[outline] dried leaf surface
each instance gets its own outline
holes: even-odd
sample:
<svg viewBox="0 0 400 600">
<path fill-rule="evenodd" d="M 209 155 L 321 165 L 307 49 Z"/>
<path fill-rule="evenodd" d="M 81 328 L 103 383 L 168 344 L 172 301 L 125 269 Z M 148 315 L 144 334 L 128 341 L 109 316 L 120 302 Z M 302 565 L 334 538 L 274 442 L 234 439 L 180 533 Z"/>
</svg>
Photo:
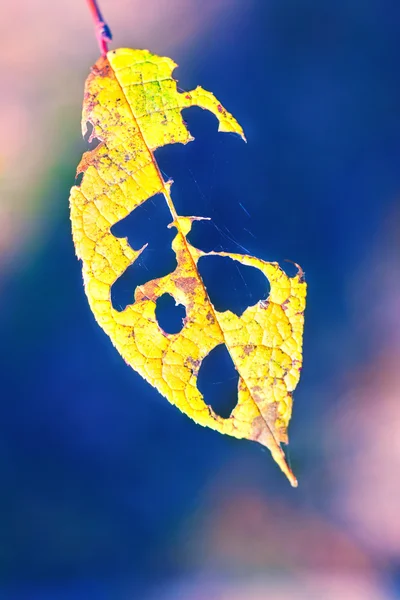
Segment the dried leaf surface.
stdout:
<svg viewBox="0 0 400 600">
<path fill-rule="evenodd" d="M 171 200 L 170 183 L 163 180 L 153 154 L 155 149 L 170 143 L 187 143 L 192 139 L 182 119 L 181 110 L 191 106 L 199 106 L 212 112 L 219 120 L 219 131 L 233 132 L 243 136 L 242 128 L 211 93 L 198 87 L 192 92 L 180 93 L 172 76 L 175 63 L 170 59 L 156 56 L 145 50 L 120 49 L 109 53 L 95 64 L 86 82 L 82 121 L 83 134 L 89 121 L 93 126 L 92 136 L 102 141 L 95 149 L 84 154 L 77 172 L 83 174 L 81 185 L 72 187 L 70 199 L 72 229 L 77 256 L 82 260 L 85 289 L 93 314 L 125 361 L 170 401 L 199 424 L 236 437 L 257 441 L 270 449 L 274 458 L 294 486 L 298 484 L 286 461 L 279 443 L 287 441 L 287 427 L 292 413 L 292 393 L 298 383 L 302 361 L 302 342 L 306 289 L 301 270 L 293 277 L 288 277 L 278 265 L 249 256 L 222 252 L 208 254 L 228 257 L 241 263 L 261 270 L 270 282 L 269 298 L 246 309 L 240 317 L 229 311 L 218 312 L 211 303 L 197 268 L 199 259 L 207 254 L 190 245 L 187 239 L 194 217 L 178 216 Z M 114 310 L 111 300 L 111 286 L 138 257 L 143 250 L 134 251 L 126 240 L 112 236 L 111 227 L 148 199 L 158 193 L 163 193 L 170 209 L 176 233 L 172 246 L 178 263 L 173 273 L 136 288 L 134 303 L 121 312 Z M 197 377 L 202 360 L 219 344 L 225 344 L 239 374 L 238 401 L 229 418 L 219 417 L 205 402 L 197 386 Z M 182 330 L 176 334 L 168 334 L 160 328 L 155 315 L 156 300 L 166 292 L 187 309 Z"/>
</svg>

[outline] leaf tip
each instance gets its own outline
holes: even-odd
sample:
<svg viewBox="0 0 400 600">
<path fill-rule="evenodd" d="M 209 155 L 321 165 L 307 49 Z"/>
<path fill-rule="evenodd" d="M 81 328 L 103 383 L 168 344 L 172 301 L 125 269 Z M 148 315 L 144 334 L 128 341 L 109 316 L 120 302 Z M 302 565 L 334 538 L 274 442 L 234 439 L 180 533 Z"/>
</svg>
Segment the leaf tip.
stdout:
<svg viewBox="0 0 400 600">
<path fill-rule="evenodd" d="M 281 449 L 281 455 L 277 456 L 273 453 L 273 457 L 284 474 L 285 474 L 291 485 L 291 486 L 295 488 L 298 487 L 298 483 L 297 479 L 288 465 L 283 451 Z"/>
</svg>

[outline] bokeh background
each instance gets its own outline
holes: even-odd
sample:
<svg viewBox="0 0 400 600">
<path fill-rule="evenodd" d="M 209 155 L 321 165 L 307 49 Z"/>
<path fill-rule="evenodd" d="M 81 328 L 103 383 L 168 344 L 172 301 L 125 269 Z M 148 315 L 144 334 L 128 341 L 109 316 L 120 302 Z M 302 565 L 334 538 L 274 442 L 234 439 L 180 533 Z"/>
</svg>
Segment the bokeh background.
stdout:
<svg viewBox="0 0 400 600">
<path fill-rule="evenodd" d="M 196 425 L 164 400 L 123 362 L 89 312 L 70 235 L 68 196 L 85 142 L 81 140 L 80 115 L 84 80 L 98 53 L 89 14 L 83 0 L 60 2 L 1 2 L 0 297 L 1 382 L 0 430 L 0 598 L 15 600 L 279 600 L 316 599 L 375 600 L 400 598 L 400 4 L 390 0 L 103 0 L 102 8 L 115 37 L 112 47 L 143 47 L 175 59 L 180 88 L 191 89 L 200 84 L 213 92 L 243 125 L 249 143 L 216 132 L 216 119 L 197 109 L 184 113 L 196 141 L 186 147 L 168 147 L 157 153 L 163 172 L 174 179 L 173 195 L 180 213 L 212 217 L 213 223 L 200 223 L 192 238 L 203 247 L 249 252 L 268 260 L 292 259 L 303 266 L 309 287 L 302 378 L 296 392 L 288 455 L 301 485 L 292 490 L 267 453 L 258 445 L 225 437 Z M 231 291 L 218 298 L 221 274 L 216 267 L 207 274 L 217 302 L 254 302 L 259 296 L 258 282 L 231 274 Z M 219 364 L 219 377 L 210 376 L 208 393 L 218 401 L 229 387 L 230 372 Z M 159 231 L 163 218 L 153 209 L 148 219 L 149 231 Z"/>
</svg>

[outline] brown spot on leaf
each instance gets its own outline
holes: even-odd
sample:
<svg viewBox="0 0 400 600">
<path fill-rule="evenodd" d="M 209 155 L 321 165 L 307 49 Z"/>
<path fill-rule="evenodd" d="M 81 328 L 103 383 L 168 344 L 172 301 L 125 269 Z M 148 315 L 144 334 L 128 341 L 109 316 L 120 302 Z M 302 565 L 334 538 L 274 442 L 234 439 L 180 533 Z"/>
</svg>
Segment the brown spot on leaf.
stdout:
<svg viewBox="0 0 400 600">
<path fill-rule="evenodd" d="M 157 280 L 152 280 L 143 285 L 137 287 L 135 294 L 135 302 L 146 300 L 151 300 L 155 302 L 159 296 L 159 289 Z"/>
<path fill-rule="evenodd" d="M 254 345 L 250 344 L 243 346 L 243 351 L 246 356 L 250 355 L 250 354 L 254 349 Z"/>
<path fill-rule="evenodd" d="M 111 77 L 109 76 L 115 77 L 108 60 L 107 57 L 103 56 L 98 59 L 98 60 L 92 68 L 92 74 L 97 77 Z"/>
<path fill-rule="evenodd" d="M 197 286 L 198 288 L 199 283 L 197 278 L 193 277 L 180 277 L 175 280 L 175 285 L 189 295 L 194 293 L 194 292 Z"/>
<path fill-rule="evenodd" d="M 88 151 L 84 153 L 80 162 L 77 168 L 76 175 L 85 172 L 89 166 L 93 166 L 97 169 L 99 165 L 101 158 L 98 153 L 99 148 L 105 144 L 102 142 L 94 149 Z"/>
<path fill-rule="evenodd" d="M 192 373 L 193 374 L 197 376 L 201 364 L 201 360 L 197 359 L 194 359 L 190 356 L 186 359 L 185 364 L 188 368 L 189 367 Z"/>
</svg>

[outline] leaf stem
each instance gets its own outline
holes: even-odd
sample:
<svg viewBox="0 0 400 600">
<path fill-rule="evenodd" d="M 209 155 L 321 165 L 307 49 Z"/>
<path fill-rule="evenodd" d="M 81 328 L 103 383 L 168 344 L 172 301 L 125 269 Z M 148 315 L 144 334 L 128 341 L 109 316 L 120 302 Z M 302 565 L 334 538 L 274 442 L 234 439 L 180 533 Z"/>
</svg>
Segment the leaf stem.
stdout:
<svg viewBox="0 0 400 600">
<path fill-rule="evenodd" d="M 106 22 L 104 21 L 98 5 L 97 0 L 86 0 L 89 7 L 95 26 L 96 37 L 102 54 L 104 56 L 108 53 L 108 44 L 112 39 L 112 35 L 110 30 Z"/>
</svg>

